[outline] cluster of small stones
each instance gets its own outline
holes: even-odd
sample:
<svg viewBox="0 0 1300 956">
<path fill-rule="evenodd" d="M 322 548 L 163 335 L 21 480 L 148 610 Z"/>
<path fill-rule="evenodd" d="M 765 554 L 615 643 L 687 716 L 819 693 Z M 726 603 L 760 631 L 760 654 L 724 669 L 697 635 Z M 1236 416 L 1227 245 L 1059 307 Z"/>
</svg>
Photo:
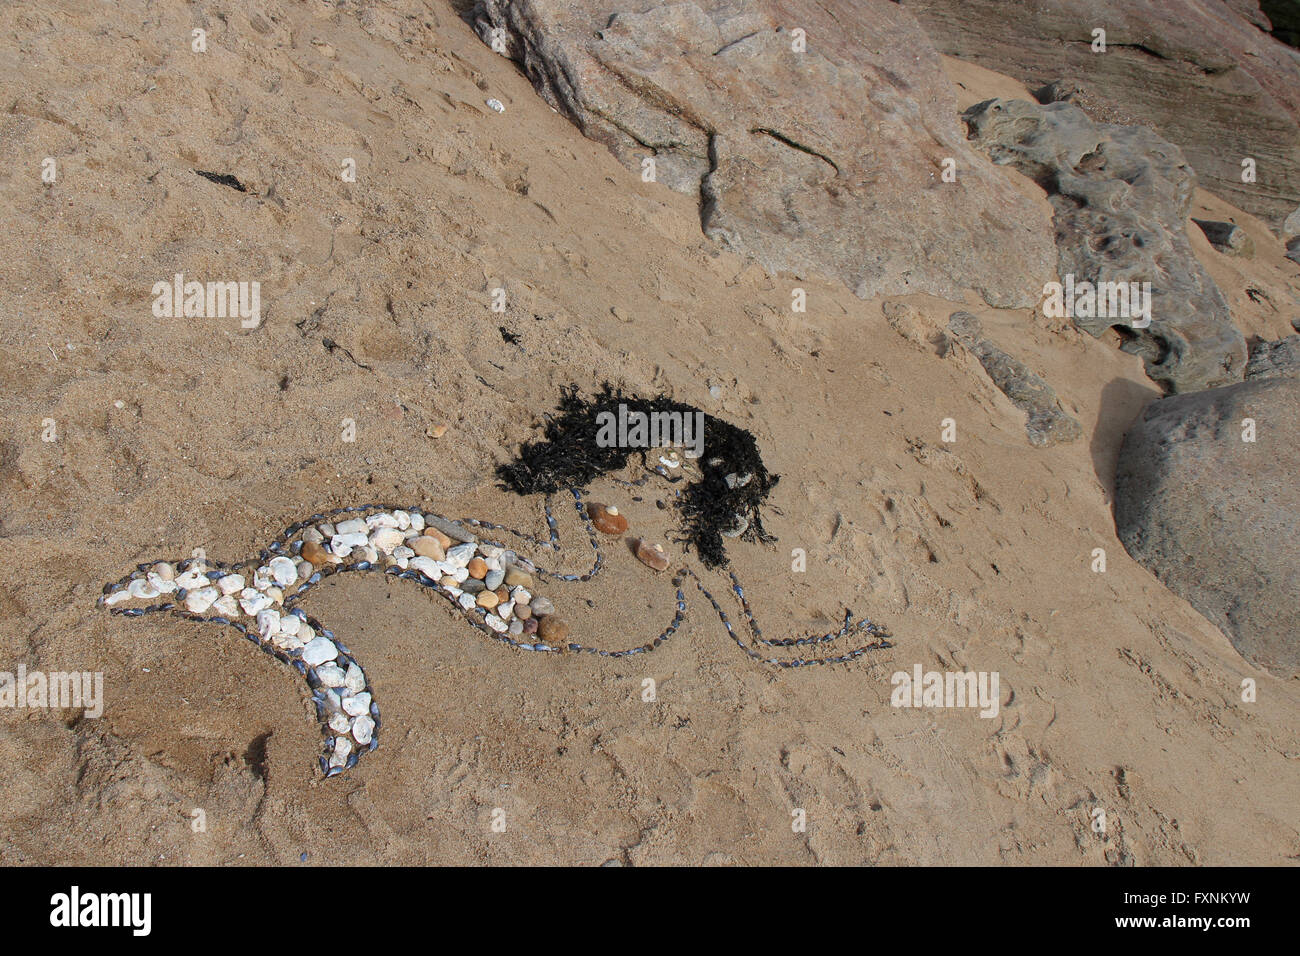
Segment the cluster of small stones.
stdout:
<svg viewBox="0 0 1300 956">
<path fill-rule="evenodd" d="M 480 540 L 475 531 L 503 531 L 542 549 L 560 551 L 558 530 L 549 502 L 544 506 L 549 541 L 485 521 L 455 522 L 432 513 L 375 504 L 342 509 L 332 515 L 315 515 L 286 529 L 256 560 L 233 567 L 200 561 L 146 563 L 118 583 L 107 585 L 99 602 L 114 613 L 135 617 L 164 610 L 188 619 L 232 625 L 269 654 L 294 667 L 310 685 L 326 738 L 321 768 L 328 777 L 343 772 L 378 744 L 379 710 L 363 670 L 331 632 L 296 606 L 307 591 L 333 573 L 376 570 L 418 583 L 443 595 L 480 631 L 517 649 L 548 653 L 571 652 L 618 658 L 652 651 L 668 640 L 685 620 L 686 598 L 682 586 L 688 576 L 717 613 L 731 638 L 749 658 L 783 668 L 849 662 L 870 650 L 891 647 L 884 629 L 846 613 L 844 625 L 833 633 L 794 639 L 764 639 L 735 573 L 727 572 L 752 636 L 748 642 L 736 631 L 720 605 L 695 573 L 684 567 L 675 574 L 676 612 L 668 626 L 648 643 L 619 650 L 600 649 L 569 640 L 569 628 L 556 614 L 551 600 L 535 593 L 537 580 L 590 581 L 602 570 L 604 558 L 597 535 L 621 536 L 629 525 L 615 506 L 583 505 L 581 493 L 573 488 L 574 505 L 585 526 L 596 559 L 586 573 L 548 573 L 500 543 Z M 816 646 L 857 633 L 871 635 L 873 642 L 835 656 L 809 659 L 770 657 L 755 648 Z M 632 543 L 638 559 L 658 572 L 668 568 L 668 557 L 662 546 L 640 538 Z"/>
</svg>

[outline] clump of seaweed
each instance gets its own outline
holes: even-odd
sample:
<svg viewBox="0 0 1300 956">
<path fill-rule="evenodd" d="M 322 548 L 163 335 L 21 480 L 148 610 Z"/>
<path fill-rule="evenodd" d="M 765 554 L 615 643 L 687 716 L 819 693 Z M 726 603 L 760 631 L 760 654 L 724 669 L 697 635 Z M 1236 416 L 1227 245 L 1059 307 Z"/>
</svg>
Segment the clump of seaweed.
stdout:
<svg viewBox="0 0 1300 956">
<path fill-rule="evenodd" d="M 497 467 L 497 475 L 504 487 L 518 494 L 552 494 L 565 487 L 584 487 L 599 476 L 623 469 L 637 448 L 605 446 L 597 442 L 602 411 L 617 415 L 621 404 L 630 412 L 697 414 L 701 409 L 663 397 L 649 399 L 627 395 L 607 382 L 590 400 L 581 396 L 575 384 L 563 390 L 555 413 L 546 416 L 542 437 L 522 444 L 515 460 Z M 688 484 L 678 499 L 688 546 L 694 548 L 707 568 L 727 566 L 724 537 L 765 542 L 775 540 L 764 530 L 760 510 L 779 478 L 765 469 L 755 438 L 745 429 L 705 413 L 703 453 L 698 463 L 703 477 Z"/>
</svg>

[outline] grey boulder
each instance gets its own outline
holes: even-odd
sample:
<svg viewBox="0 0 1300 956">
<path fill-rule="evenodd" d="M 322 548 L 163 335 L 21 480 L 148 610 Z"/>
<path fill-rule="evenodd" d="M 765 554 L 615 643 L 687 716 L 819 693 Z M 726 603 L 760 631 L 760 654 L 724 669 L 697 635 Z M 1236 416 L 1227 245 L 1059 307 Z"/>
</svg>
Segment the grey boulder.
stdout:
<svg viewBox="0 0 1300 956">
<path fill-rule="evenodd" d="M 1300 454 L 1300 382 L 1294 362 L 1294 343 L 1269 349 L 1258 361 L 1259 374 L 1231 386 L 1161 399 L 1150 404 L 1125 436 L 1116 473 L 1115 514 L 1118 534 L 1129 554 L 1224 632 L 1244 658 L 1285 678 L 1300 675 Z M 1253 422 L 1255 441 L 1243 440 Z"/>
</svg>

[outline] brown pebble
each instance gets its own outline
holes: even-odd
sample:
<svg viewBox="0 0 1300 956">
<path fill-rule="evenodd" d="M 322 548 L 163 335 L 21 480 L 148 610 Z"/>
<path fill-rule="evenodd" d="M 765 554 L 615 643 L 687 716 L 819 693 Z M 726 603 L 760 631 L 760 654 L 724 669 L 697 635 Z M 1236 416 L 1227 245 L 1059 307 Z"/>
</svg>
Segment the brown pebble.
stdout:
<svg viewBox="0 0 1300 956">
<path fill-rule="evenodd" d="M 597 504 L 591 504 L 588 510 L 592 522 L 597 529 L 603 533 L 611 535 L 619 535 L 627 531 L 628 525 L 627 519 L 620 513 L 616 507 Z"/>
<path fill-rule="evenodd" d="M 452 575 L 445 575 L 439 579 L 439 584 L 444 587 L 452 587 L 459 588 L 459 582 Z"/>
<path fill-rule="evenodd" d="M 476 602 L 479 606 L 488 609 L 494 609 L 500 601 L 496 592 L 484 590 L 477 595 Z"/>
<path fill-rule="evenodd" d="M 503 587 L 498 587 L 495 592 L 498 598 L 498 603 L 506 603 L 509 599 L 509 592 L 507 588 Z"/>
<path fill-rule="evenodd" d="M 539 625 L 537 619 L 527 618 L 523 620 L 523 633 L 528 634 L 534 634 L 538 631 Z"/>
<path fill-rule="evenodd" d="M 660 544 L 652 544 L 643 538 L 638 540 L 636 547 L 636 556 L 643 563 L 657 571 L 665 571 L 669 565 L 668 555 Z"/>
<path fill-rule="evenodd" d="M 488 568 L 485 561 L 479 557 L 475 557 L 467 564 L 467 569 L 471 577 L 478 580 L 483 580 L 487 574 Z"/>
<path fill-rule="evenodd" d="M 445 561 L 445 548 L 435 537 L 424 535 L 410 540 L 407 544 L 416 554 L 428 557 L 435 561 Z"/>
<path fill-rule="evenodd" d="M 567 640 L 569 632 L 568 626 L 561 620 L 553 616 L 548 616 L 541 620 L 538 629 L 538 636 L 548 644 L 560 644 Z"/>
<path fill-rule="evenodd" d="M 331 563 L 332 557 L 324 548 L 322 544 L 306 540 L 303 545 L 300 554 L 301 558 L 309 562 L 317 569 Z"/>
<path fill-rule="evenodd" d="M 432 538 L 440 544 L 444 550 L 449 549 L 453 544 L 451 538 L 444 533 L 437 529 L 426 526 L 423 532 L 423 536 Z"/>
<path fill-rule="evenodd" d="M 533 585 L 533 580 L 530 574 L 514 566 L 509 566 L 505 572 L 504 583 L 510 587 L 520 586 L 526 588 L 531 588 Z"/>
<path fill-rule="evenodd" d="M 532 610 L 530 606 L 526 604 L 517 604 L 515 608 L 515 616 L 522 620 L 529 620 L 532 616 Z"/>
</svg>

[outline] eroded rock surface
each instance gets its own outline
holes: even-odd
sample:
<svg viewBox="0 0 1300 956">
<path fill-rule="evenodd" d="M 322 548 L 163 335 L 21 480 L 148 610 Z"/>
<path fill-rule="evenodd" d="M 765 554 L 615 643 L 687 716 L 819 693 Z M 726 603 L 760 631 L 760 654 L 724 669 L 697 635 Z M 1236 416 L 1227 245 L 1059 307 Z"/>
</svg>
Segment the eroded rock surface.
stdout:
<svg viewBox="0 0 1300 956">
<path fill-rule="evenodd" d="M 1097 120 L 1146 124 L 1180 147 L 1206 187 L 1243 209 L 1277 225 L 1300 201 L 1300 57 L 1265 32 L 1268 23 L 1255 0 L 1062 0 L 1033 6 L 1031 15 L 1024 4 L 995 0 L 901 0 L 941 51 L 1016 77 L 1033 89 L 1057 81 L 1078 94 L 1075 100 Z M 1242 182 L 1242 158 L 1256 159 L 1256 182 Z M 1106 30 L 1106 52 L 1093 52 L 1094 29 Z"/>
<path fill-rule="evenodd" d="M 993 306 L 1026 307 L 1035 303 L 1053 264 L 1050 234 L 1032 204 L 966 144 L 940 59 L 911 16 L 887 0 L 817 3 L 810 0 L 700 1 L 656 5 L 630 0 L 484 0 L 475 11 L 475 26 L 483 40 L 521 63 L 539 93 L 589 137 L 605 144 L 631 169 L 653 157 L 656 181 L 700 198 L 702 228 L 708 236 L 774 271 L 837 276 L 861 297 L 922 292 L 952 298 L 973 287 Z M 955 162 L 956 182 L 942 181 L 947 159 Z M 796 27 L 806 35 L 806 50 L 800 50 Z"/>
<path fill-rule="evenodd" d="M 1244 338 L 1232 324 L 1226 300 L 1193 255 L 1184 230 L 1196 177 L 1179 150 L 1145 127 L 1095 123 L 1079 108 L 1067 103 L 1039 104 L 1025 101 L 993 99 L 972 107 L 964 114 L 971 136 L 996 162 L 1011 165 L 1044 187 L 1054 208 L 1059 275 L 1072 274 L 1074 282 L 1151 283 L 1151 325 L 1142 329 L 1129 319 L 1111 316 L 1074 317 L 1075 325 L 1095 336 L 1114 326 L 1125 336 L 1124 349 L 1142 355 L 1148 375 L 1170 392 L 1192 391 L 1240 381 L 1247 356 Z"/>
</svg>

